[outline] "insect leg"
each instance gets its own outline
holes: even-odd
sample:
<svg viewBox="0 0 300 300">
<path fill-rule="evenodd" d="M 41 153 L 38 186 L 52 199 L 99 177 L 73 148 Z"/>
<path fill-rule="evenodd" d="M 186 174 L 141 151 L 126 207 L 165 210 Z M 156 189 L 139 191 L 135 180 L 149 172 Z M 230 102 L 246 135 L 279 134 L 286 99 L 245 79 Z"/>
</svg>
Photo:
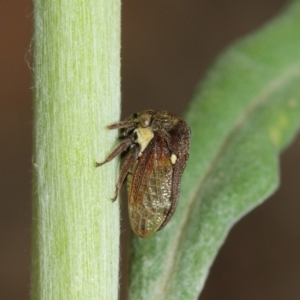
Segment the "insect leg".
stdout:
<svg viewBox="0 0 300 300">
<path fill-rule="evenodd" d="M 97 161 L 96 163 L 96 167 L 102 166 L 104 164 L 110 161 L 122 152 L 126 150 L 127 147 L 134 143 L 134 137 L 129 137 L 125 139 L 117 146 L 117 147 L 104 161 L 99 163 Z"/>
<path fill-rule="evenodd" d="M 106 127 L 110 130 L 115 129 L 125 128 L 136 127 L 136 122 L 132 121 L 121 121 L 123 122 L 119 122 L 108 126 Z"/>
<path fill-rule="evenodd" d="M 123 164 L 121 169 L 119 178 L 117 182 L 116 187 L 115 195 L 112 200 L 114 202 L 117 198 L 120 189 L 129 171 L 129 170 L 137 159 L 139 155 L 140 150 L 139 147 L 136 146 L 132 148 L 131 152 L 126 158 Z"/>
</svg>

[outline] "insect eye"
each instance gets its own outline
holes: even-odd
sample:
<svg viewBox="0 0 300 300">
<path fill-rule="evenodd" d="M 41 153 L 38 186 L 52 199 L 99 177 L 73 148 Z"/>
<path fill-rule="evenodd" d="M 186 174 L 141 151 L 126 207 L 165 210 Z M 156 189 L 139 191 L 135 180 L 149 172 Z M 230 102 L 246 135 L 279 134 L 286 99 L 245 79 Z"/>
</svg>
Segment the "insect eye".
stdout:
<svg viewBox="0 0 300 300">
<path fill-rule="evenodd" d="M 140 119 L 140 125 L 144 128 L 149 127 L 151 123 L 151 119 L 150 115 L 146 114 L 142 114 L 144 115 L 141 115 L 139 119 Z"/>
</svg>

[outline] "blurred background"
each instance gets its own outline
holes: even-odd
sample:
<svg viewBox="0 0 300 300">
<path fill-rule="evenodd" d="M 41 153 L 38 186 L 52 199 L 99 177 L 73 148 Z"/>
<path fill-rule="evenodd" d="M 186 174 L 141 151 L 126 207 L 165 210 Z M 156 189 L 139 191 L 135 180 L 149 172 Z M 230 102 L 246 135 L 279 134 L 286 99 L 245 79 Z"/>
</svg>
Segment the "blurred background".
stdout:
<svg viewBox="0 0 300 300">
<path fill-rule="evenodd" d="M 217 55 L 234 40 L 253 31 L 276 15 L 284 6 L 284 0 L 154 0 L 150 1 L 124 0 L 122 8 L 122 117 L 146 108 L 167 109 L 176 114 L 181 114 L 192 95 L 195 87 Z M 0 299 L 9 300 L 28 300 L 30 283 L 31 171 L 32 149 L 32 73 L 25 60 L 30 47 L 32 32 L 32 3 L 28 0 L 0 0 L 0 133 L 1 177 L 0 194 L 1 198 L 0 215 Z M 299 222 L 300 204 L 300 140 L 299 136 L 292 146 L 284 152 L 281 158 L 281 187 L 269 200 L 246 216 L 232 229 L 213 266 L 200 300 L 296 300 L 300 299 L 300 226 Z M 123 300 L 126 289 L 126 252 L 129 229 L 123 224 L 122 234 L 123 276 L 124 282 L 120 293 Z M 125 224 L 127 216 L 125 212 L 123 219 Z"/>
</svg>

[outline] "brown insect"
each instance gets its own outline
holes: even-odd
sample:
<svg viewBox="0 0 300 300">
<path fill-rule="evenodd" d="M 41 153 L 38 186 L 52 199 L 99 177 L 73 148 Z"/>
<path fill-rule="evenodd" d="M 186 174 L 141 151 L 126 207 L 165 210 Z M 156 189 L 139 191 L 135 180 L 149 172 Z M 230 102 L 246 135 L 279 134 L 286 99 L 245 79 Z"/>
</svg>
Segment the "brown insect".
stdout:
<svg viewBox="0 0 300 300">
<path fill-rule="evenodd" d="M 117 182 L 115 196 L 112 201 L 115 201 L 118 195 L 121 186 L 127 176 L 129 214 L 131 225 L 133 230 L 139 237 L 144 238 L 148 237 L 157 231 L 162 229 L 168 222 L 175 211 L 178 203 L 181 177 L 187 162 L 189 154 L 190 142 L 190 129 L 186 122 L 179 118 L 172 115 L 168 112 L 163 110 L 156 111 L 152 110 L 147 110 L 133 114 L 124 121 L 108 126 L 108 129 L 120 129 L 122 134 L 122 141 L 112 153 L 108 156 L 106 160 L 100 163 L 96 163 L 97 167 L 102 165 L 110 161 L 125 150 L 129 152 L 122 166 L 119 178 Z"/>
</svg>

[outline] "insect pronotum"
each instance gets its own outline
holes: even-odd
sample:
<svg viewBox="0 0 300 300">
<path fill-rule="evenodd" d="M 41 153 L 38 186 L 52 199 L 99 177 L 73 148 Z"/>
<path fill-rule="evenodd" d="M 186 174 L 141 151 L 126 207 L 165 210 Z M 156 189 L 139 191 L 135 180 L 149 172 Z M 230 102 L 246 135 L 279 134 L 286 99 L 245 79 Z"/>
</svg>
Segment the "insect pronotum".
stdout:
<svg viewBox="0 0 300 300">
<path fill-rule="evenodd" d="M 168 222 L 174 213 L 178 203 L 180 188 L 180 181 L 189 156 L 190 140 L 190 129 L 185 121 L 163 110 L 156 111 L 152 110 L 145 110 L 141 112 L 133 114 L 124 121 L 110 125 L 107 129 L 120 129 L 122 141 L 112 153 L 102 163 L 96 163 L 97 168 L 110 161 L 123 152 L 128 152 L 127 156 L 122 166 L 119 178 L 116 185 L 115 195 L 113 201 L 117 198 L 120 189 L 127 176 L 129 216 L 132 228 L 136 235 L 142 238 L 149 237 L 157 231 L 162 229 Z"/>
</svg>

